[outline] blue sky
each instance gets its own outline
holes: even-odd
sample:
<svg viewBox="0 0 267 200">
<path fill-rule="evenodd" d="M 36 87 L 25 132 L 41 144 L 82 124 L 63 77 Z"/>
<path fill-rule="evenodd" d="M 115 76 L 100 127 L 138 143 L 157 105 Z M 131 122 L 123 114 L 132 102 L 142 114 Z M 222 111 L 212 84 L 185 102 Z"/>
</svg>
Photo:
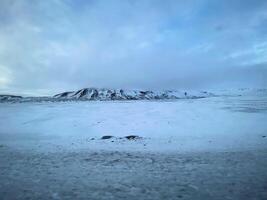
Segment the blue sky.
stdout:
<svg viewBox="0 0 267 200">
<path fill-rule="evenodd" d="M 267 0 L 189 0 L 185 1 L 173 0 L 52 0 L 45 1 L 38 0 L 0 0 L 0 93 L 12 93 L 44 95 L 87 87 L 131 88 L 156 89 L 199 89 L 245 87 L 267 87 Z"/>
</svg>

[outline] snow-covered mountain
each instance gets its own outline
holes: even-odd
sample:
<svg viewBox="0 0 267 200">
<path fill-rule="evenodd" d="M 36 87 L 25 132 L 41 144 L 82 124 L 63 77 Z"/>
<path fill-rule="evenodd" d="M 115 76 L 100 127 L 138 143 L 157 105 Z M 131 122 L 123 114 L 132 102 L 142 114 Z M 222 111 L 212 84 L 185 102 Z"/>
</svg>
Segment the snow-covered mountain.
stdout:
<svg viewBox="0 0 267 200">
<path fill-rule="evenodd" d="M 65 92 L 55 95 L 54 98 L 61 99 L 73 99 L 96 100 L 151 100 L 170 99 L 193 98 L 202 98 L 212 96 L 214 95 L 212 93 L 204 92 L 193 92 L 171 91 L 170 90 L 164 91 L 156 91 L 134 90 L 112 89 L 100 88 L 86 88 L 76 91 L 69 92 Z"/>
<path fill-rule="evenodd" d="M 0 103 L 3 102 L 46 102 L 48 101 L 53 102 L 74 100 L 98 100 L 102 101 L 115 100 L 161 100 L 184 99 L 193 99 L 220 96 L 226 97 L 249 96 L 254 96 L 267 97 L 267 89 L 239 89 L 217 90 L 211 90 L 210 92 L 202 91 L 186 91 L 178 90 L 180 91 L 170 90 L 157 91 L 137 90 L 111 89 L 101 88 L 85 88 L 77 91 L 65 92 L 57 94 L 53 96 L 33 97 L 25 97 L 13 95 L 0 95 Z"/>
</svg>

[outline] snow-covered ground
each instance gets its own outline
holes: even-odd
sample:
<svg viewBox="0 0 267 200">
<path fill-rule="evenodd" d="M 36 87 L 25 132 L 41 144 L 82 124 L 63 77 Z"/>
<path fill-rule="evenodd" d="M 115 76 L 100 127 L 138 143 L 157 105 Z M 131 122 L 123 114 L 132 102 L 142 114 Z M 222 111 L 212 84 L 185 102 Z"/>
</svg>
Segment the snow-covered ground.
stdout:
<svg viewBox="0 0 267 200">
<path fill-rule="evenodd" d="M 160 199 L 267 199 L 267 96 L 256 96 L 249 95 L 245 96 L 214 97 L 199 99 L 185 99 L 169 101 L 104 101 L 56 102 L 0 103 L 0 199 L 24 199 L 28 198 L 45 199 L 51 198 L 56 199 Z M 144 139 L 134 141 L 120 138 L 129 135 L 138 135 Z M 105 135 L 111 135 L 117 137 L 107 140 L 99 139 Z"/>
</svg>

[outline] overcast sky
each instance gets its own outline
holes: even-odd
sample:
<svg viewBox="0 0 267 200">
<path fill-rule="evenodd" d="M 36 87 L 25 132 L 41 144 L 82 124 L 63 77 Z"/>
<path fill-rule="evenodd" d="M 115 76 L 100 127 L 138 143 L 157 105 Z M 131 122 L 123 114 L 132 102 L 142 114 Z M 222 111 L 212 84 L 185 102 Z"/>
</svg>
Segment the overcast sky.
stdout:
<svg viewBox="0 0 267 200">
<path fill-rule="evenodd" d="M 261 0 L 129 0 L 0 0 L 0 93 L 12 93 L 44 95 L 87 87 L 95 87 L 149 89 L 186 89 L 244 87 L 267 87 L 267 0 Z"/>
</svg>

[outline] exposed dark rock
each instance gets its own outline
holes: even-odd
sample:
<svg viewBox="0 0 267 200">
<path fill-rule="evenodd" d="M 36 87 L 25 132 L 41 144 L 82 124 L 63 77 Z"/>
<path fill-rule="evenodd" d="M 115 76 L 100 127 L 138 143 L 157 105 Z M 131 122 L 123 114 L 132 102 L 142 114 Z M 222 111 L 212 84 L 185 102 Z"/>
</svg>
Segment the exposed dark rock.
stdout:
<svg viewBox="0 0 267 200">
<path fill-rule="evenodd" d="M 104 139 L 109 139 L 114 138 L 114 136 L 110 136 L 108 135 L 107 136 L 103 136 L 101 137 L 102 141 Z"/>
<path fill-rule="evenodd" d="M 83 90 L 79 90 L 72 96 L 75 96 L 81 92 Z"/>
<path fill-rule="evenodd" d="M 68 97 L 68 95 L 72 92 L 64 92 L 59 94 L 58 94 L 53 97 Z"/>
<path fill-rule="evenodd" d="M 135 135 L 128 135 L 130 136 L 125 136 L 126 139 L 131 140 L 142 139 L 142 137 Z"/>
<path fill-rule="evenodd" d="M 140 91 L 141 96 L 142 95 L 145 95 L 149 92 L 147 91 Z"/>
<path fill-rule="evenodd" d="M 92 92 L 93 92 L 91 96 L 91 100 L 93 100 L 97 98 L 98 96 L 98 92 L 95 88 Z"/>
<path fill-rule="evenodd" d="M 114 92 L 112 93 L 111 94 L 111 99 L 114 100 L 115 100 L 116 96 L 116 93 Z"/>
<path fill-rule="evenodd" d="M 83 89 L 81 92 L 79 97 L 81 98 L 82 97 L 86 96 L 88 93 L 88 89 Z"/>
</svg>

